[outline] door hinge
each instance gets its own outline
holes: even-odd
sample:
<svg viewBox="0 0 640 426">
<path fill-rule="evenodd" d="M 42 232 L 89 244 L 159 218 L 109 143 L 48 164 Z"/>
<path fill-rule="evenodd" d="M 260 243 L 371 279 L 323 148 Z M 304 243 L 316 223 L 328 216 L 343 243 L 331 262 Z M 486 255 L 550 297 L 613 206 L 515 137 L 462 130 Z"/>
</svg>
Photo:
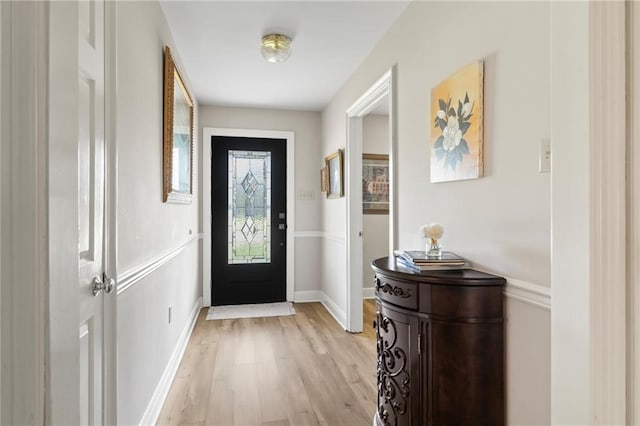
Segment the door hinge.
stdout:
<svg viewBox="0 0 640 426">
<path fill-rule="evenodd" d="M 422 335 L 420 332 L 418 335 L 418 342 L 417 340 L 418 348 L 418 354 L 421 354 L 422 352 Z"/>
</svg>

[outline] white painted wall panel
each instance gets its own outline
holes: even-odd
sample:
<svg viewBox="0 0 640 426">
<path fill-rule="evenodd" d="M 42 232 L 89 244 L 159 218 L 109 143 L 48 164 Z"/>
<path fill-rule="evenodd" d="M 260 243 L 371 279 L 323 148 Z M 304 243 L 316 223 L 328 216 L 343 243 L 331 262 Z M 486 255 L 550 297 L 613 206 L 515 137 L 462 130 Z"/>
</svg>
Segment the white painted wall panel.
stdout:
<svg viewBox="0 0 640 426">
<path fill-rule="evenodd" d="M 397 66 L 398 148 L 398 213 L 399 247 L 407 249 L 421 249 L 424 243 L 417 233 L 418 226 L 431 222 L 441 222 L 445 229 L 443 247 L 465 256 L 480 268 L 514 279 L 549 287 L 551 279 L 551 238 L 550 175 L 537 172 L 539 142 L 551 134 L 550 4 L 534 2 L 412 2 L 402 15 L 322 113 L 322 156 L 344 147 L 346 142 L 346 109 L 393 65 Z M 484 150 L 485 177 L 475 180 L 430 184 L 430 92 L 433 87 L 460 68 L 478 59 L 485 60 L 485 116 Z M 322 270 L 322 291 L 343 309 L 346 305 L 344 253 L 325 242 Z M 323 233 L 345 237 L 346 199 L 323 202 Z M 530 424 L 548 417 L 548 399 L 535 390 L 526 410 L 522 404 L 509 407 L 509 417 Z M 514 306 L 510 313 L 514 319 L 507 330 L 510 335 L 533 333 L 545 342 L 549 333 L 542 320 L 538 327 L 519 320 L 521 306 Z M 519 359 L 510 359 L 511 365 L 540 364 L 550 356 L 547 350 L 519 354 Z M 525 379 L 507 385 L 510 393 L 507 399 L 527 392 Z M 540 409 L 529 422 L 530 408 Z M 454 30 L 443 16 L 455 19 Z M 548 381 L 549 376 L 542 373 L 541 378 Z M 487 22 L 491 22 L 491 30 L 487 31 Z"/>
<path fill-rule="evenodd" d="M 590 272 L 589 257 L 590 253 L 589 168 L 589 82 L 588 78 L 589 60 L 589 4 L 585 2 L 552 2 L 552 40 L 551 48 L 552 68 L 552 120 L 551 135 L 553 143 L 552 168 L 553 243 L 552 248 L 554 258 L 563 260 L 553 264 L 552 276 L 553 288 L 551 345 L 552 349 L 551 418 L 553 424 L 591 424 L 590 411 Z"/>
<path fill-rule="evenodd" d="M 157 2 L 120 2 L 117 7 L 118 33 L 117 49 L 118 57 L 117 137 L 118 143 L 118 274 L 132 270 L 173 250 L 198 233 L 199 223 L 198 171 L 199 131 L 194 131 L 194 197 L 191 205 L 162 203 L 162 170 L 163 46 L 168 45 L 185 81 L 189 85 L 189 71 L 181 66 L 180 53 L 176 48 L 161 8 Z M 117 324 L 118 346 L 118 424 L 138 424 L 145 413 L 179 342 L 180 335 L 188 325 L 190 313 L 201 294 L 199 264 L 201 245 L 199 240 L 194 239 L 175 257 L 118 295 L 118 319 Z M 169 325 L 168 307 L 172 306 L 172 319 Z M 197 104 L 194 117 L 197 130 Z"/>
<path fill-rule="evenodd" d="M 117 107 L 118 141 L 118 180 L 119 184 L 118 201 L 118 270 L 123 271 L 134 267 L 152 258 L 158 253 L 168 250 L 198 231 L 199 208 L 198 203 L 198 140 L 201 133 L 197 132 L 197 104 L 195 109 L 193 174 L 194 199 L 191 205 L 167 204 L 162 202 L 163 78 L 163 46 L 169 45 L 182 77 L 189 87 L 188 71 L 181 66 L 180 53 L 174 46 L 171 34 L 158 2 L 124 2 L 118 5 L 118 103 Z"/>
<path fill-rule="evenodd" d="M 198 240 L 188 244 L 181 253 L 118 296 L 118 424 L 129 425 L 138 424 L 151 400 L 183 330 L 187 325 L 194 304 L 200 296 L 200 288 L 197 282 L 198 272 Z M 169 324 L 168 308 L 172 306 L 172 318 Z"/>
<path fill-rule="evenodd" d="M 520 301 L 505 297 L 505 328 L 507 419 L 507 425 L 550 425 L 550 383 L 551 365 L 550 350 L 551 318 L 549 310 Z"/>
</svg>

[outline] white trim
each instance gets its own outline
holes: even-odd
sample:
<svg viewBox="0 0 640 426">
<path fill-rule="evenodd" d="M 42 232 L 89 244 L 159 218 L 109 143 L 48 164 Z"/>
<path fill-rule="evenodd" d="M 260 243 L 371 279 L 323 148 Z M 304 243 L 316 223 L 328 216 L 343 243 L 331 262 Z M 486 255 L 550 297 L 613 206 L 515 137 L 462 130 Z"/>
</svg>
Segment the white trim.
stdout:
<svg viewBox="0 0 640 426">
<path fill-rule="evenodd" d="M 324 293 L 320 290 L 310 290 L 308 291 L 296 291 L 294 294 L 294 302 L 297 303 L 320 302 L 325 298 Z"/>
<path fill-rule="evenodd" d="M 626 420 L 626 218 L 626 23 L 625 2 L 589 2 L 589 131 L 590 241 L 590 322 L 590 418 L 599 424 L 624 424 Z"/>
<path fill-rule="evenodd" d="M 105 25 L 105 75 L 105 198 L 104 271 L 108 278 L 117 276 L 118 230 L 118 194 L 117 109 L 117 2 L 104 1 Z M 117 303 L 118 299 L 113 293 L 104 296 L 103 327 L 103 360 L 104 370 L 103 385 L 104 389 L 103 398 L 103 412 L 104 424 L 117 424 L 117 418 Z"/>
<path fill-rule="evenodd" d="M 346 244 L 346 240 L 344 236 L 326 233 L 323 233 L 322 236 L 326 240 L 334 242 L 338 244 L 344 245 Z"/>
<path fill-rule="evenodd" d="M 346 118 L 347 130 L 345 184 L 347 226 L 346 227 L 346 252 L 348 257 L 346 272 L 347 309 L 346 314 L 346 329 L 351 332 L 361 332 L 363 327 L 362 286 L 363 279 L 362 274 L 363 249 L 362 234 L 363 223 L 362 206 L 362 119 L 376 107 L 388 95 L 389 109 L 389 162 L 391 183 L 390 187 L 389 232 L 389 255 L 397 246 L 397 174 L 396 155 L 397 149 L 395 77 L 395 66 L 386 72 L 361 96 L 346 110 Z"/>
<path fill-rule="evenodd" d="M 324 233 L 321 231 L 297 231 L 293 234 L 295 238 L 320 238 L 324 237 Z"/>
<path fill-rule="evenodd" d="M 320 302 L 327 310 L 343 329 L 347 330 L 346 323 L 346 313 L 327 295 L 323 292 L 323 297 Z"/>
<path fill-rule="evenodd" d="M 191 312 L 185 328 L 184 328 L 168 363 L 148 405 L 138 425 L 155 425 L 159 416 L 185 351 L 190 337 L 197 320 L 199 311 L 202 307 L 202 298 L 200 297 L 196 302 Z"/>
<path fill-rule="evenodd" d="M 171 192 L 167 195 L 167 203 L 180 204 L 191 204 L 193 198 L 192 194 L 189 193 Z"/>
<path fill-rule="evenodd" d="M 117 294 L 119 295 L 129 289 L 157 269 L 168 263 L 172 259 L 179 255 L 191 243 L 199 239 L 199 235 L 194 235 L 175 248 L 165 252 L 146 262 L 128 270 L 118 277 L 117 282 Z"/>
<path fill-rule="evenodd" d="M 294 299 L 295 303 L 305 303 L 318 302 L 322 304 L 329 313 L 338 323 L 341 327 L 345 329 L 346 315 L 344 311 L 325 293 L 321 290 L 309 290 L 307 291 L 301 291 L 295 292 L 295 297 Z"/>
<path fill-rule="evenodd" d="M 507 278 L 507 284 L 504 290 L 504 295 L 508 298 L 529 304 L 543 309 L 549 311 L 551 310 L 551 289 L 542 285 L 531 283 L 525 281 Z"/>
<path fill-rule="evenodd" d="M 287 179 L 287 221 L 288 225 L 286 241 L 286 301 L 294 301 L 295 277 L 295 183 L 295 134 L 291 131 L 280 131 L 245 129 L 236 129 L 203 127 L 202 150 L 203 202 L 202 201 L 204 243 L 203 247 L 202 278 L 203 300 L 204 306 L 211 306 L 211 279 L 212 263 L 211 242 L 212 228 L 211 195 L 211 169 L 212 153 L 211 138 L 215 136 L 267 138 L 272 139 L 286 139 L 287 157 L 286 161 Z"/>
<path fill-rule="evenodd" d="M 373 287 L 366 287 L 362 289 L 363 291 L 363 299 L 371 299 L 375 298 L 375 288 Z"/>
</svg>

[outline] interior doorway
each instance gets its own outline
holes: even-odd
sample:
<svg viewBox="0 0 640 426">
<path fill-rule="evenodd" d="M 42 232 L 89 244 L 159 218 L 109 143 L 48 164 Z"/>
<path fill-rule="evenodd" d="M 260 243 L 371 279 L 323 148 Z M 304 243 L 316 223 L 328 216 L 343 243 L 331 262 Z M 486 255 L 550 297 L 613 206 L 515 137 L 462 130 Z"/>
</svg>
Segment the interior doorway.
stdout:
<svg viewBox="0 0 640 426">
<path fill-rule="evenodd" d="M 363 214 L 363 145 L 364 129 L 363 124 L 365 117 L 375 111 L 388 112 L 388 185 L 388 254 L 392 256 L 393 250 L 397 247 L 396 198 L 396 180 L 395 169 L 396 148 L 395 66 L 389 70 L 372 85 L 347 111 L 346 178 L 347 218 L 347 330 L 351 332 L 363 332 L 363 282 L 366 276 L 365 268 L 363 238 L 364 223 Z"/>
<path fill-rule="evenodd" d="M 362 224 L 363 264 L 363 298 L 370 298 L 374 296 L 373 278 L 374 274 L 370 265 L 373 260 L 388 255 L 390 246 L 389 241 L 389 155 L 390 149 L 389 126 L 389 104 L 388 95 L 380 100 L 379 105 L 363 118 L 363 131 L 362 204 L 363 220 Z"/>
</svg>

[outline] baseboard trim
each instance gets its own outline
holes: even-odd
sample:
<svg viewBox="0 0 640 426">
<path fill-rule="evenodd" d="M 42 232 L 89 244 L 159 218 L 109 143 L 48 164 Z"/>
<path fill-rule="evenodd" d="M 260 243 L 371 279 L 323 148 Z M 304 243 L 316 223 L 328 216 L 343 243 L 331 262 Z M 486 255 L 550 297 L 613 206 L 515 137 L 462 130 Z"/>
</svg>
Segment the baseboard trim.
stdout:
<svg viewBox="0 0 640 426">
<path fill-rule="evenodd" d="M 536 284 L 510 278 L 507 278 L 507 284 L 504 293 L 506 297 L 541 308 L 548 311 L 551 311 L 551 289 L 547 287 Z"/>
<path fill-rule="evenodd" d="M 375 289 L 374 287 L 370 287 L 368 288 L 363 288 L 363 299 L 371 299 L 375 297 Z"/>
<path fill-rule="evenodd" d="M 294 302 L 297 303 L 320 302 L 324 299 L 324 293 L 319 290 L 311 290 L 309 291 L 296 291 L 294 294 Z"/>
<path fill-rule="evenodd" d="M 142 264 L 128 270 L 118 276 L 117 283 L 117 294 L 119 295 L 132 287 L 154 271 L 164 265 L 177 256 L 192 242 L 200 239 L 200 233 L 189 238 L 177 247 L 166 252 Z"/>
<path fill-rule="evenodd" d="M 299 291 L 294 293 L 294 299 L 295 303 L 302 303 L 317 302 L 321 303 L 342 328 L 346 330 L 346 314 L 336 303 L 321 290 L 312 290 L 310 291 Z"/>
<path fill-rule="evenodd" d="M 186 326 L 181 335 L 149 403 L 138 425 L 155 425 L 174 379 L 196 322 L 200 310 L 202 306 L 202 296 L 196 302 L 193 308 Z"/>
<path fill-rule="evenodd" d="M 333 317 L 339 324 L 343 329 L 347 330 L 346 323 L 346 314 L 330 297 L 323 293 L 323 298 L 321 301 L 322 304 Z"/>
</svg>

